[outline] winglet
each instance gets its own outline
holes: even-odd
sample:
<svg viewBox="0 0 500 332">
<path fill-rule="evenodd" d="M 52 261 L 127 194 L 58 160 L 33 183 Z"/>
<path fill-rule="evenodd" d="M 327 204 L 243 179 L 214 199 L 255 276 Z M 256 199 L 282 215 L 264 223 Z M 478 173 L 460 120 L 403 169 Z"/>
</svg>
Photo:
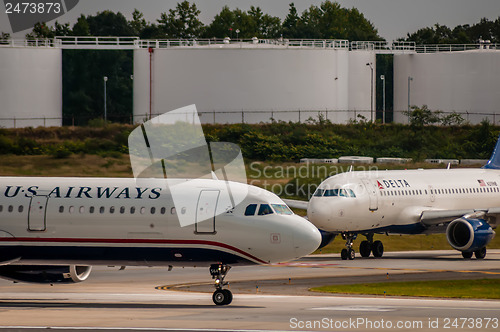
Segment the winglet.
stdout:
<svg viewBox="0 0 500 332">
<path fill-rule="evenodd" d="M 500 169 L 500 135 L 494 150 L 487 164 L 482 167 L 482 168 L 489 169 Z"/>
</svg>

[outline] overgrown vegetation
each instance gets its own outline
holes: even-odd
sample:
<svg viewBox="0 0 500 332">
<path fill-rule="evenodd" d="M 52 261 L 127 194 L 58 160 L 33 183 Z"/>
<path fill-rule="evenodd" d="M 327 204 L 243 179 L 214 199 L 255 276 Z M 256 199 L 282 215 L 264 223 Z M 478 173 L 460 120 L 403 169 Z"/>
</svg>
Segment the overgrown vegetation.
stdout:
<svg viewBox="0 0 500 332">
<path fill-rule="evenodd" d="M 241 147 L 243 155 L 247 160 L 286 161 L 297 161 L 302 158 L 333 158 L 349 155 L 361 155 L 375 157 L 402 157 L 420 161 L 427 158 L 452 158 L 457 159 L 472 158 L 487 159 L 493 150 L 499 133 L 500 128 L 484 121 L 479 125 L 441 126 L 433 125 L 424 111 L 424 117 L 415 116 L 410 125 L 394 124 L 383 125 L 362 121 L 355 121 L 349 125 L 335 124 L 321 117 L 314 119 L 310 118 L 307 123 L 275 122 L 267 124 L 208 124 L 203 126 L 208 141 L 220 141 L 236 143 Z M 128 153 L 128 136 L 135 126 L 120 124 L 112 124 L 101 127 L 79 127 L 0 129 L 0 154 L 31 155 L 50 155 L 60 158 L 79 153 L 90 154 Z"/>
</svg>

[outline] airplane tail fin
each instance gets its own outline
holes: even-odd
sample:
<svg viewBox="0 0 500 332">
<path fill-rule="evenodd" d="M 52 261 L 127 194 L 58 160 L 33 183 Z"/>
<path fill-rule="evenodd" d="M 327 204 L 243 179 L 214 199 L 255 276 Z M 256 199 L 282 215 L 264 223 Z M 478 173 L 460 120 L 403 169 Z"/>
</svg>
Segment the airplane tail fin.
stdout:
<svg viewBox="0 0 500 332">
<path fill-rule="evenodd" d="M 500 169 L 500 135 L 499 138 L 492 154 L 487 164 L 482 167 L 482 168 L 489 169 Z"/>
</svg>

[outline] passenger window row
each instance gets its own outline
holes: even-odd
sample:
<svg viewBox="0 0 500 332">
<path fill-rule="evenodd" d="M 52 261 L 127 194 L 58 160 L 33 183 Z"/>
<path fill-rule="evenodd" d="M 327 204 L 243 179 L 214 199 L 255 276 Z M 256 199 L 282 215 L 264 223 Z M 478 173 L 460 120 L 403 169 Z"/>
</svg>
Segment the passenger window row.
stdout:
<svg viewBox="0 0 500 332">
<path fill-rule="evenodd" d="M 499 187 L 488 187 L 484 188 L 461 188 L 431 189 L 429 190 L 430 194 L 436 195 L 457 194 L 485 193 L 500 192 Z M 428 194 L 428 190 L 390 190 L 384 191 L 386 190 L 380 190 L 380 196 L 410 196 L 417 195 Z"/>
<path fill-rule="evenodd" d="M 381 189 L 380 194 L 382 196 L 410 196 L 423 195 L 423 194 L 427 195 L 427 190 L 394 190 L 382 191 Z"/>
<path fill-rule="evenodd" d="M 158 209 L 155 207 L 148 208 L 144 207 L 140 207 L 138 210 L 136 207 L 131 207 L 127 209 L 126 207 L 122 206 L 118 209 L 113 206 L 109 207 L 109 208 L 102 206 L 97 209 L 93 205 L 88 208 L 88 213 L 92 214 L 97 213 L 102 214 L 107 213 L 112 214 L 116 213 L 125 214 L 125 213 L 134 214 L 137 212 L 141 214 L 145 214 L 148 213 L 152 214 L 156 214 Z M 76 207 L 72 206 L 67 207 L 60 205 L 58 211 L 59 213 L 63 213 L 66 211 L 71 214 L 77 213 L 82 214 L 86 213 L 87 209 L 85 206 Z M 10 206 L 6 206 L 6 212 L 12 213 L 15 210 L 21 214 L 24 210 L 24 205 L 19 205 L 16 210 L 13 205 L 8 205 Z M 167 209 L 166 207 L 159 208 L 159 213 L 163 215 L 166 213 Z M 170 209 L 171 214 L 176 214 L 175 206 Z M 0 213 L 4 211 L 4 206 L 0 204 Z"/>
</svg>

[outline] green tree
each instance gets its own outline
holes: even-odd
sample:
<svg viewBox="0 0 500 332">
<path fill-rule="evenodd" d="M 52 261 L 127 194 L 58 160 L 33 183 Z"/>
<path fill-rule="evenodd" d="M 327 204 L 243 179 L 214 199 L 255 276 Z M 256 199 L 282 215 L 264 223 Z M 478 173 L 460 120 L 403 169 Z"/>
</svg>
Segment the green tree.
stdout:
<svg viewBox="0 0 500 332">
<path fill-rule="evenodd" d="M 4 43 L 10 40 L 11 39 L 11 35 L 9 33 L 1 32 L 0 37 L 0 43 Z"/>
<path fill-rule="evenodd" d="M 89 36 L 90 34 L 90 29 L 89 24 L 85 16 L 82 14 L 77 20 L 73 27 L 73 35 L 78 36 Z"/>
<path fill-rule="evenodd" d="M 47 38 L 50 39 L 55 37 L 55 32 L 53 28 L 46 25 L 45 22 L 37 22 L 34 26 L 31 32 L 25 35 L 26 40 L 39 39 L 43 39 Z"/>
<path fill-rule="evenodd" d="M 90 31 L 90 35 L 95 36 L 133 36 L 134 32 L 133 28 L 129 25 L 124 15 L 121 12 L 115 13 L 106 9 L 105 11 L 97 13 L 94 17 L 90 15 L 86 17 Z"/>
<path fill-rule="evenodd" d="M 494 21 L 491 21 L 485 18 L 482 19 L 477 23 L 471 26 L 467 24 L 465 25 L 459 25 L 452 29 L 444 25 L 435 24 L 433 27 L 427 27 L 420 29 L 413 33 L 408 33 L 406 37 L 399 40 L 409 41 L 413 41 L 417 44 L 460 44 L 477 43 L 480 39 L 489 40 L 493 43 L 497 43 L 500 42 L 500 17 Z"/>
<path fill-rule="evenodd" d="M 204 36 L 206 38 L 226 38 L 224 37 L 248 39 L 253 37 L 264 38 L 278 38 L 281 34 L 281 21 L 278 17 L 274 17 L 263 13 L 261 9 L 258 7 L 251 6 L 250 10 L 246 12 L 238 8 L 234 10 L 230 10 L 228 6 L 224 6 L 219 14 L 216 15 L 210 25 L 207 26 Z M 240 30 L 237 35 L 236 30 Z"/>
<path fill-rule="evenodd" d="M 168 14 L 164 13 L 161 14 L 161 18 L 157 20 L 159 24 L 159 28 L 165 33 L 168 38 L 183 38 L 185 39 L 198 38 L 203 34 L 204 26 L 198 17 L 200 13 L 195 4 L 191 4 L 186 0 L 177 4 L 175 9 L 170 9 Z"/>
<path fill-rule="evenodd" d="M 382 40 L 372 23 L 363 16 L 356 8 L 348 9 L 344 8 L 338 3 L 327 0 L 318 7 L 313 5 L 303 12 L 300 18 L 295 24 L 297 31 L 294 35 L 300 38 L 317 39 L 347 39 L 353 41 L 361 40 L 366 41 L 373 41 Z M 294 7 L 291 7 L 289 15 L 290 20 L 287 26 L 292 25 L 296 18 Z"/>
<path fill-rule="evenodd" d="M 298 14 L 297 10 L 293 2 L 289 4 L 289 12 L 287 16 L 285 18 L 282 25 L 283 33 L 283 37 L 292 39 L 295 38 L 299 38 L 301 37 L 298 30 L 298 25 L 300 18 Z"/>
<path fill-rule="evenodd" d="M 135 36 L 140 36 L 143 31 L 147 28 L 149 24 L 148 23 L 144 18 L 144 14 L 137 9 L 134 9 L 133 13 L 132 14 L 132 20 L 128 22 L 130 26 L 133 30 Z"/>
</svg>

